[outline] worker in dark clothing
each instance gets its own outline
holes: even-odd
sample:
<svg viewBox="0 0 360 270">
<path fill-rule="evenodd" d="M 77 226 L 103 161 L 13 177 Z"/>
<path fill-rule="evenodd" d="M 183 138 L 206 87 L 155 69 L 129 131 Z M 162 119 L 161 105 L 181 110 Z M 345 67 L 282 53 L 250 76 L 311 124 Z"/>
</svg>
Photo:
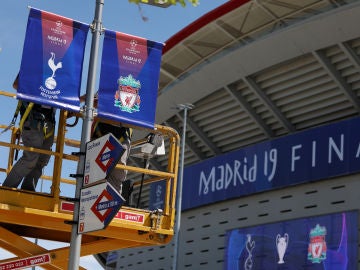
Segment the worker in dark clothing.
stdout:
<svg viewBox="0 0 360 270">
<path fill-rule="evenodd" d="M 55 109 L 51 107 L 36 104 L 23 101 L 19 101 L 20 114 L 21 114 L 20 126 L 21 136 L 24 146 L 47 150 L 51 150 L 54 139 L 55 119 Z M 21 189 L 32 191 L 35 191 L 37 183 L 43 172 L 43 168 L 47 165 L 50 158 L 49 155 L 36 152 L 24 151 L 22 156 L 12 168 L 3 183 L 3 186 L 10 187 L 17 187 L 22 181 Z M 17 88 L 17 78 L 13 85 L 16 90 Z"/>
</svg>

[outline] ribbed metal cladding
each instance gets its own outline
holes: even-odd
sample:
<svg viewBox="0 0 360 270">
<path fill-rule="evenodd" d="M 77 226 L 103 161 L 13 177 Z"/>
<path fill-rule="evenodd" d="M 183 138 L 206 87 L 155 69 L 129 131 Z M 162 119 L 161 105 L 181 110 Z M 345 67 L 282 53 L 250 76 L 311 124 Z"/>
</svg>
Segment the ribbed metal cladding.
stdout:
<svg viewBox="0 0 360 270">
<path fill-rule="evenodd" d="M 266 71 L 255 78 L 257 82 L 264 92 L 272 101 L 281 112 L 297 129 L 301 129 L 315 125 L 313 121 L 322 114 L 328 114 L 331 110 L 327 107 L 329 98 L 341 103 L 346 97 L 337 91 L 336 86 L 330 79 L 320 66 L 311 55 L 307 55 L 285 64 L 280 65 L 270 71 L 271 76 L 267 75 Z M 329 110 L 321 110 L 324 108 Z"/>
<path fill-rule="evenodd" d="M 263 0 L 249 2 L 216 20 L 189 36 L 185 41 L 178 44 L 164 55 L 162 61 L 162 70 L 160 78 L 160 91 L 166 87 L 179 77 L 184 74 L 197 65 L 220 52 L 225 48 L 230 47 L 239 43 L 245 45 L 250 43 L 259 38 L 304 20 L 310 17 L 356 1 L 352 0 L 344 1 L 312 0 L 301 1 L 285 0 L 279 1 Z"/>
<path fill-rule="evenodd" d="M 275 137 L 291 133 L 269 107 L 264 100 L 264 95 L 274 105 L 281 115 L 293 125 L 296 131 L 301 130 L 351 117 L 359 113 L 336 81 L 331 77 L 329 73 L 313 54 L 307 54 L 258 72 L 246 78 L 242 78 L 218 90 L 195 103 L 195 107 L 188 112 L 188 117 L 220 151 L 224 153 L 269 139 L 260 126 L 244 108 L 244 104 L 248 105 L 273 133 Z M 360 96 L 360 70 L 338 45 L 333 45 L 322 50 L 324 55 L 356 95 Z M 201 157 L 197 156 L 194 151 L 199 151 L 203 154 L 202 158 L 208 158 L 218 155 L 201 139 L 197 133 L 188 126 L 187 132 L 184 163 L 188 165 L 201 161 Z M 356 39 L 345 43 L 353 53 L 359 57 L 360 47 L 360 40 Z M 183 125 L 182 119 L 175 116 L 168 121 L 181 133 Z M 247 84 L 248 79 L 253 81 L 263 97 Z M 167 167 L 166 161 L 160 157 L 156 160 L 163 166 Z M 240 96 L 240 101 L 230 94 L 229 89 Z"/>
<path fill-rule="evenodd" d="M 308 54 L 262 71 L 251 76 L 255 83 L 263 93 L 278 109 L 281 114 L 298 130 L 304 129 L 328 122 L 334 121 L 351 116 L 357 113 L 351 103 L 323 67 L 312 54 Z M 238 102 L 222 88 L 212 94 L 197 102 L 194 109 L 189 112 L 189 116 L 223 152 L 229 151 L 264 140 L 266 136 L 243 108 L 241 103 Z M 278 120 L 260 97 L 240 79 L 231 85 L 234 89 L 244 100 L 263 120 L 277 136 L 283 135 L 289 132 L 282 122 Z M 344 78 L 352 85 L 357 85 L 359 78 L 359 72 L 345 56 L 337 45 L 324 50 L 325 54 Z M 189 131 L 188 136 L 200 148 L 206 152 L 202 143 Z M 192 161 L 186 158 L 187 163 Z M 351 43 L 357 44 L 355 41 Z"/>
</svg>

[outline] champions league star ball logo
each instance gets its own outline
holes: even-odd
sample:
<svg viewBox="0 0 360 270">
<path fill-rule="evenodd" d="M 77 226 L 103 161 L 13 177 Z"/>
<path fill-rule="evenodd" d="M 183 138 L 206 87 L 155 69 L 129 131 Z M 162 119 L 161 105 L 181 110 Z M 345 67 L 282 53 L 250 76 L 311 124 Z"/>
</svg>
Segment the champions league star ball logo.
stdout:
<svg viewBox="0 0 360 270">
<path fill-rule="evenodd" d="M 322 263 L 320 262 L 326 259 L 326 254 L 327 248 L 325 240 L 326 231 L 326 227 L 320 227 L 318 223 L 315 228 L 311 229 L 309 236 L 310 236 L 310 242 L 308 248 L 308 260 L 312 261 L 314 263 Z"/>
<path fill-rule="evenodd" d="M 55 23 L 57 28 L 61 28 L 63 24 L 59 19 L 56 23 Z"/>
<path fill-rule="evenodd" d="M 126 77 L 122 77 L 122 75 L 118 80 L 118 89 L 115 93 L 115 107 L 119 107 L 122 111 L 129 112 L 129 113 L 138 112 L 140 109 L 140 100 L 139 91 L 141 87 L 141 85 L 140 81 L 134 79 L 131 74 Z"/>
<path fill-rule="evenodd" d="M 131 40 L 130 42 L 130 46 L 132 50 L 135 50 L 137 45 L 137 41 L 135 40 Z"/>
</svg>

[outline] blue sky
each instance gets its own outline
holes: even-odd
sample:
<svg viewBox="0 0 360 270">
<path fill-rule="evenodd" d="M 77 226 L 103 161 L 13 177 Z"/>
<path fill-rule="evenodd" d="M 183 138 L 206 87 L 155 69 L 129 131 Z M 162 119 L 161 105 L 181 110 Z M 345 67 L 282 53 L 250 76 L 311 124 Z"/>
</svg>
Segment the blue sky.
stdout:
<svg viewBox="0 0 360 270">
<path fill-rule="evenodd" d="M 50 12 L 79 21 L 84 23 L 91 24 L 94 18 L 95 6 L 96 0 L 73 0 L 1 0 L 0 19 L 0 64 L 1 68 L 0 77 L 0 90 L 16 93 L 12 87 L 12 83 L 18 72 L 20 66 L 27 22 L 29 10 L 28 6 Z M 128 2 L 127 0 L 104 0 L 103 15 L 102 26 L 107 29 L 141 37 L 159 42 L 164 42 L 172 36 L 198 18 L 227 1 L 225 0 L 201 0 L 199 6 L 193 7 L 189 2 L 185 8 L 180 5 L 172 6 L 168 8 L 161 8 L 148 5 L 140 5 L 141 13 L 139 10 L 139 6 Z M 0 124 L 6 124 L 11 121 L 16 105 L 16 100 L 10 101 L 0 96 L 0 101 L 2 105 L 2 110 L 8 113 L 0 113 Z M 91 34 L 89 31 L 85 54 L 81 91 L 81 95 L 85 93 L 88 68 L 88 61 L 91 42 Z M 4 160 L 4 156 L 0 154 L 0 165 Z M 142 15 L 149 19 L 144 22 Z M 0 138 L 7 137 L 4 133 Z M 1 174 L 0 176 L 0 183 L 2 183 Z"/>
<path fill-rule="evenodd" d="M 12 84 L 20 65 L 27 21 L 29 11 L 28 6 L 47 11 L 85 23 L 90 24 L 93 20 L 96 0 L 89 1 L 81 0 L 1 0 L 0 19 L 0 64 L 1 68 L 0 77 L 0 91 L 15 92 L 12 88 Z M 133 35 L 160 42 L 164 42 L 180 30 L 198 18 L 227 1 L 225 0 L 200 0 L 200 5 L 194 8 L 189 2 L 185 8 L 179 5 L 166 8 L 162 8 L 145 5 L 141 5 L 141 12 L 139 6 L 130 3 L 126 0 L 104 0 L 103 15 L 102 23 L 104 28 Z M 1 107 L 0 124 L 7 124 L 11 121 L 17 102 L 13 100 L 0 96 Z M 99 265 L 91 256 L 85 258 L 81 258 L 80 264 L 88 269 L 99 269 Z M 7 161 L 8 150 L 0 147 L 0 167 L 4 167 Z M 8 257 L 10 255 L 0 249 L 0 260 Z M 84 62 L 84 74 L 87 74 L 88 51 Z M 9 132 L 0 135 L 0 140 L 7 140 Z M 80 129 L 74 129 L 75 137 L 80 138 Z M 87 52 L 90 46 L 91 35 L 89 32 L 87 46 Z M 44 248 L 54 248 L 51 243 L 44 243 Z M 83 83 L 81 89 L 81 93 L 85 93 L 86 83 Z M 0 185 L 5 175 L 0 173 Z M 148 17 L 146 21 L 142 20 L 142 16 Z M 83 82 L 87 79 L 83 77 Z M 77 127 L 81 126 L 80 122 Z"/>
</svg>

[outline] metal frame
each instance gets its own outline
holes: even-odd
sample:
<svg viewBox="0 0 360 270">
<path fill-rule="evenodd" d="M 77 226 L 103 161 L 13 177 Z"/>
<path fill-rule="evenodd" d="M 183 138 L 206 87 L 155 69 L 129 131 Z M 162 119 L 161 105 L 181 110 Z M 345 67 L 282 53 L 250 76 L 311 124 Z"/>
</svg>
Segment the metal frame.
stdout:
<svg viewBox="0 0 360 270">
<path fill-rule="evenodd" d="M 51 194 L 18 190 L 14 188 L 0 187 L 0 247 L 13 253 L 18 257 L 0 261 L 2 263 L 27 258 L 35 255 L 37 256 L 50 254 L 51 262 L 40 266 L 45 269 L 65 269 L 68 262 L 70 247 L 48 250 L 24 238 L 28 237 L 69 243 L 73 218 L 74 198 L 60 196 L 60 184 L 64 182 L 71 183 L 68 179 L 61 179 L 61 171 L 63 160 L 78 161 L 78 157 L 71 154 L 64 154 L 65 143 L 70 141 L 65 138 L 67 111 L 61 111 L 56 140 L 56 148 L 55 152 L 29 148 L 15 144 L 16 127 L 12 128 L 11 142 L 0 141 L 0 146 L 9 148 L 9 156 L 13 156 L 15 149 L 26 150 L 46 153 L 55 156 L 53 172 L 53 177 L 43 175 L 44 180 L 48 179 L 52 180 Z M 83 234 L 82 238 L 80 256 L 100 253 L 123 248 L 147 246 L 152 245 L 163 245 L 169 242 L 174 234 L 175 204 L 180 145 L 180 138 L 177 132 L 169 127 L 155 125 L 153 132 L 159 133 L 169 140 L 167 152 L 168 164 L 166 170 L 162 171 L 140 168 L 132 166 L 116 165 L 119 168 L 140 174 L 144 173 L 151 176 L 144 181 L 145 185 L 162 180 L 166 180 L 165 205 L 163 211 L 152 211 L 127 207 L 122 207 L 120 212 L 143 216 L 143 222 L 139 223 L 117 217 L 103 230 Z M 0 172 L 9 172 L 13 162 L 11 157 L 6 168 L 0 168 Z M 10 97 L 14 96 L 2 91 L 0 94 Z M 74 146 L 76 142 L 72 140 L 70 145 Z M 2 129 L 6 128 L 5 124 L 0 126 Z"/>
</svg>

